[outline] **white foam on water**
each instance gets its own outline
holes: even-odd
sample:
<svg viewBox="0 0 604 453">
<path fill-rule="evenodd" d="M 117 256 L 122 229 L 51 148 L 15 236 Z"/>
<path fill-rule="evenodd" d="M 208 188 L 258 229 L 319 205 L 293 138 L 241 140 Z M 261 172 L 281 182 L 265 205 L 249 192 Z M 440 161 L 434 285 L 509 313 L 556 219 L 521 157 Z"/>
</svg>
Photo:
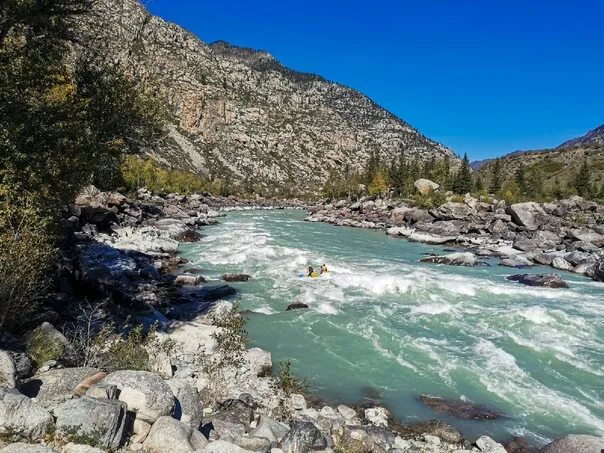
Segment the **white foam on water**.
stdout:
<svg viewBox="0 0 604 453">
<path fill-rule="evenodd" d="M 548 309 L 542 306 L 532 306 L 518 310 L 518 314 L 524 318 L 536 324 L 541 324 L 554 322 L 556 320 L 548 314 Z"/>
<path fill-rule="evenodd" d="M 410 312 L 411 315 L 437 315 L 446 313 L 450 313 L 452 310 L 452 306 L 444 304 L 423 304 L 412 308 Z"/>
<path fill-rule="evenodd" d="M 268 315 L 272 315 L 277 313 L 279 313 L 269 306 L 265 305 L 257 308 L 253 308 L 249 310 L 252 311 L 252 312 L 262 314 Z"/>
</svg>

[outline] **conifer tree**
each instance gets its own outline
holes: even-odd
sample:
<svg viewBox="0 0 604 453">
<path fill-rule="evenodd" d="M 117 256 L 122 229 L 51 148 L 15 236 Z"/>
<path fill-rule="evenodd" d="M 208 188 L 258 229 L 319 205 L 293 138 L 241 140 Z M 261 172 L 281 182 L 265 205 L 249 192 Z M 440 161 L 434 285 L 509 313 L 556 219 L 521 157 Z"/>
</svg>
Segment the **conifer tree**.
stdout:
<svg viewBox="0 0 604 453">
<path fill-rule="evenodd" d="M 591 170 L 586 159 L 585 158 L 575 178 L 574 185 L 576 190 L 579 195 L 584 197 L 589 196 L 591 187 Z"/>
<path fill-rule="evenodd" d="M 490 189 L 491 193 L 498 193 L 501 189 L 503 184 L 502 165 L 501 161 L 498 156 L 491 165 L 491 184 Z"/>
<path fill-rule="evenodd" d="M 471 169 L 468 156 L 465 153 L 464 155 L 461 166 L 456 176 L 453 187 L 453 192 L 460 194 L 464 194 L 472 191 L 473 187 L 473 182 Z"/>
</svg>

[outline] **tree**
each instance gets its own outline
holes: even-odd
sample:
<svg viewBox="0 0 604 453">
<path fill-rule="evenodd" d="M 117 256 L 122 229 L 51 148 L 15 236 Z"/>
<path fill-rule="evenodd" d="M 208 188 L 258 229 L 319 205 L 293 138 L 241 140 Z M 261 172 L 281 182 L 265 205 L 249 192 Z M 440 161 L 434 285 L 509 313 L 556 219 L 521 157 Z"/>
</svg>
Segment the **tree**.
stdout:
<svg viewBox="0 0 604 453">
<path fill-rule="evenodd" d="M 526 178 L 524 182 L 524 188 L 518 185 L 520 193 L 525 193 L 529 197 L 533 199 L 541 197 L 543 194 L 543 176 L 542 172 L 536 165 L 530 167 L 527 173 Z"/>
<path fill-rule="evenodd" d="M 490 189 L 491 193 L 497 193 L 501 190 L 503 183 L 502 165 L 501 161 L 498 156 L 492 164 L 490 168 L 491 172 L 491 184 Z"/>
<path fill-rule="evenodd" d="M 387 180 L 383 171 L 379 169 L 374 175 L 373 179 L 372 179 L 367 188 L 369 196 L 377 195 L 381 194 L 387 191 L 389 186 Z"/>
<path fill-rule="evenodd" d="M 591 169 L 586 159 L 585 158 L 575 178 L 574 182 L 574 186 L 580 196 L 586 197 L 590 195 L 591 183 Z"/>
<path fill-rule="evenodd" d="M 515 181 L 520 190 L 521 193 L 526 193 L 527 189 L 526 182 L 524 166 L 521 163 L 516 170 L 515 175 Z"/>
<path fill-rule="evenodd" d="M 464 194 L 472 191 L 474 186 L 473 184 L 472 173 L 468 157 L 466 152 L 463 158 L 461 166 L 455 178 L 453 185 L 453 192 L 460 194 Z"/>
</svg>

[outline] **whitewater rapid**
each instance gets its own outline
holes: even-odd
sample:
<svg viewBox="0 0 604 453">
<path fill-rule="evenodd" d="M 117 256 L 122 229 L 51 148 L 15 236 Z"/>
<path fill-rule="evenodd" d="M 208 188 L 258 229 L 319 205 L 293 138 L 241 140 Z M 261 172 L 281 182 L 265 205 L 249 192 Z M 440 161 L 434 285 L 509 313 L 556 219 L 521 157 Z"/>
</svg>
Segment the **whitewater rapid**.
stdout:
<svg viewBox="0 0 604 453">
<path fill-rule="evenodd" d="M 528 288 L 504 279 L 515 270 L 496 266 L 469 269 L 417 263 L 428 252 L 442 253 L 443 249 L 390 238 L 379 232 L 302 222 L 303 213 L 283 211 L 231 212 L 218 225 L 202 229 L 202 241 L 182 246 L 182 253 L 210 279 L 219 279 L 223 272 L 248 273 L 254 279 L 238 285 L 242 308 L 251 312 L 248 327 L 254 344 L 272 351 L 274 363 L 290 357 L 298 373 L 310 377 L 313 390 L 323 397 L 337 401 L 360 402 L 374 393 L 396 416 L 406 421 L 442 417 L 469 435 L 488 433 L 500 439 L 520 435 L 539 445 L 563 433 L 604 434 L 604 285 L 564 272 L 570 289 Z M 500 420 L 481 422 L 458 420 L 435 413 L 418 402 L 417 396 L 425 393 L 448 398 L 461 398 L 492 407 L 506 416 Z M 317 269 L 325 262 L 331 271 L 317 279 L 300 277 L 310 263 Z M 286 306 L 294 301 L 308 304 L 309 310 L 285 312 Z"/>
</svg>

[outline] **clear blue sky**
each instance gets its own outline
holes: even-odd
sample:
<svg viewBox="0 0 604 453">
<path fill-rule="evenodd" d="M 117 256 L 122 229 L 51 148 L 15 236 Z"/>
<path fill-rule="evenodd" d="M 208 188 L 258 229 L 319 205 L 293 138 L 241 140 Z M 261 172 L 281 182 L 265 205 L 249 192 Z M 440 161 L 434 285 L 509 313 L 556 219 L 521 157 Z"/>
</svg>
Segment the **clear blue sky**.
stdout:
<svg viewBox="0 0 604 453">
<path fill-rule="evenodd" d="M 604 123 L 604 0 L 371 0 L 308 0 L 295 2 L 283 0 L 147 0 L 150 11 L 190 30 L 207 43 L 222 39 L 241 46 L 267 50 L 285 65 L 298 70 L 315 73 L 359 90 L 430 137 L 443 143 L 461 155 L 466 151 L 473 160 L 518 150 L 551 147 Z"/>
</svg>

